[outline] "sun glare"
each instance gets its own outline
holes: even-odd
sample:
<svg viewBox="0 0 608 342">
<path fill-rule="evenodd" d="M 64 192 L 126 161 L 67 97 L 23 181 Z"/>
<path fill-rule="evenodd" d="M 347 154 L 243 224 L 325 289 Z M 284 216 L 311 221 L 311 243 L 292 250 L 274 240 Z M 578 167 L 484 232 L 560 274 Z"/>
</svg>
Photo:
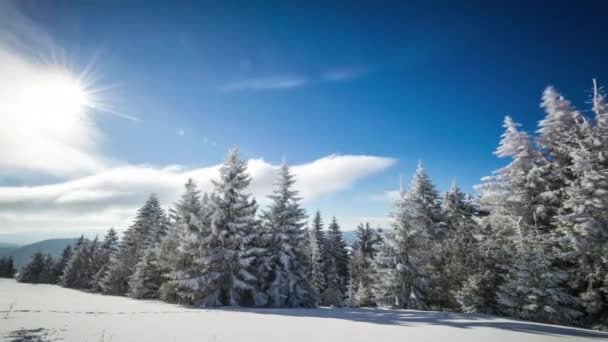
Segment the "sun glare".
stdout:
<svg viewBox="0 0 608 342">
<path fill-rule="evenodd" d="M 53 72 L 39 77 L 31 82 L 28 86 L 24 87 L 24 99 L 35 115 L 42 115 L 54 117 L 77 116 L 82 115 L 87 107 L 91 105 L 88 93 L 77 79 L 65 72 Z"/>
</svg>

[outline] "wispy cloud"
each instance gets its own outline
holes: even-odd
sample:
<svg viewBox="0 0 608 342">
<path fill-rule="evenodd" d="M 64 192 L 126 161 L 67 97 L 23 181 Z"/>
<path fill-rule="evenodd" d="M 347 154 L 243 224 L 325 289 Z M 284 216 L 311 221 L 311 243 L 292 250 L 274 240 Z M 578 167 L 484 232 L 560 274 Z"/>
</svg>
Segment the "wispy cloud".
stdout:
<svg viewBox="0 0 608 342">
<path fill-rule="evenodd" d="M 326 82 L 334 82 L 351 80 L 363 77 L 370 73 L 370 69 L 366 67 L 359 66 L 355 67 L 338 67 L 330 69 L 322 73 L 318 73 L 304 76 L 277 76 L 253 78 L 248 78 L 241 80 L 232 82 L 222 85 L 219 89 L 226 92 L 241 91 L 247 90 L 252 91 L 275 90 L 285 90 L 299 88 L 304 86 Z"/>
<path fill-rule="evenodd" d="M 147 195 L 152 192 L 157 193 L 165 205 L 170 205 L 177 200 L 187 179 L 193 178 L 203 191 L 211 191 L 213 187 L 211 180 L 219 178 L 219 164 L 189 170 L 176 164 L 164 167 L 145 165 L 124 165 L 106 169 L 93 175 L 54 184 L 37 186 L 10 186 L 0 187 L 0 225 L 4 233 L 16 233 L 22 231 L 55 231 L 79 228 L 85 230 L 103 229 L 112 226 L 124 228 L 135 213 L 136 208 L 141 205 Z M 297 181 L 296 186 L 305 201 L 309 201 L 324 195 L 339 192 L 349 188 L 362 179 L 387 169 L 395 163 L 395 159 L 376 156 L 352 155 L 331 155 L 306 163 L 293 165 L 292 169 Z M 250 159 L 248 170 L 253 179 L 249 191 L 263 204 L 272 190 L 278 167 L 261 159 Z"/>
<path fill-rule="evenodd" d="M 229 91 L 252 90 L 256 91 L 263 90 L 282 90 L 295 88 L 303 86 L 309 82 L 306 78 L 289 76 L 289 77 L 256 78 L 237 81 L 226 84 L 219 88 L 223 91 Z"/>
<path fill-rule="evenodd" d="M 323 80 L 328 81 L 344 81 L 362 77 L 369 73 L 369 69 L 362 67 L 350 67 L 348 68 L 337 68 L 326 71 L 322 76 Z"/>
</svg>

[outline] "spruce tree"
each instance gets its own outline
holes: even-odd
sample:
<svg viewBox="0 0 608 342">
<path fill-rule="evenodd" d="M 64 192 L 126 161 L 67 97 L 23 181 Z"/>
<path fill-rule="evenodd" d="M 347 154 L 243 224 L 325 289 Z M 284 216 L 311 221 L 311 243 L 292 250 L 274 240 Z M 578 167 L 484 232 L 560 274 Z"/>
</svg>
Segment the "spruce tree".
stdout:
<svg viewBox="0 0 608 342">
<path fill-rule="evenodd" d="M 244 305 L 255 304 L 263 299 L 256 285 L 256 277 L 248 271 L 254 260 L 246 255 L 247 242 L 255 235 L 257 202 L 250 199 L 250 195 L 245 193 L 251 179 L 247 172 L 247 162 L 239 159 L 239 150 L 232 149 L 220 170 L 220 181 L 214 181 L 215 192 L 211 199 L 211 204 L 213 213 L 211 217 L 211 226 L 208 234 L 203 238 L 200 256 L 193 261 L 200 266 L 201 272 L 199 277 L 191 279 L 192 284 L 198 288 L 196 305 L 210 306 L 229 305 Z"/>
<path fill-rule="evenodd" d="M 428 275 L 426 271 L 429 258 L 430 237 L 438 230 L 430 230 L 435 224 L 435 218 L 428 215 L 439 216 L 436 199 L 438 195 L 419 164 L 418 169 L 412 183 L 416 184 L 415 191 L 406 192 L 401 190 L 400 197 L 394 204 L 395 209 L 393 215 L 393 232 L 386 239 L 377 257 L 375 266 L 378 273 L 378 280 L 375 287 L 376 301 L 380 304 L 401 308 L 420 309 L 427 309 Z"/>
<path fill-rule="evenodd" d="M 17 279 L 19 282 L 39 284 L 40 283 L 52 283 L 52 259 L 47 255 L 45 255 L 41 252 L 37 252 L 32 255 L 31 261 L 27 265 L 23 267 Z"/>
<path fill-rule="evenodd" d="M 163 284 L 161 292 L 162 297 L 170 301 L 175 301 L 186 304 L 195 304 L 200 300 L 199 296 L 201 284 L 196 281 L 203 275 L 203 267 L 199 262 L 203 246 L 204 237 L 209 235 L 210 221 L 205 214 L 209 206 L 207 195 L 203 206 L 200 193 L 192 179 L 188 179 L 183 195 L 173 211 L 173 223 L 169 235 L 161 242 L 159 262 L 159 267 L 169 281 Z"/>
<path fill-rule="evenodd" d="M 315 302 L 315 293 L 310 287 L 305 277 L 306 261 L 306 251 L 302 249 L 302 241 L 305 237 L 303 228 L 306 214 L 299 204 L 298 192 L 292 189 L 295 180 L 287 165 L 283 164 L 280 169 L 278 178 L 275 184 L 275 189 L 269 197 L 272 202 L 268 210 L 262 214 L 262 219 L 274 238 L 270 247 L 271 255 L 272 279 L 267 290 L 271 306 L 290 307 L 313 306 Z"/>
<path fill-rule="evenodd" d="M 323 293 L 326 287 L 326 281 L 324 273 L 324 254 L 325 236 L 323 230 L 323 223 L 320 211 L 317 210 L 311 224 L 311 226 L 308 232 L 308 237 L 307 241 L 309 261 L 308 275 L 309 283 L 319 296 Z"/>
<path fill-rule="evenodd" d="M 55 264 L 53 270 L 54 276 L 58 283 L 60 281 L 64 273 L 65 268 L 67 265 L 72 256 L 72 249 L 71 245 L 67 245 L 62 251 L 61 255 L 59 259 Z"/>
<path fill-rule="evenodd" d="M 16 271 L 14 267 L 14 262 L 12 257 L 10 256 L 5 256 L 7 257 L 2 257 L 0 260 L 0 278 L 14 278 Z"/>
<path fill-rule="evenodd" d="M 94 258 L 93 267 L 93 276 L 91 282 L 91 288 L 96 291 L 102 291 L 101 282 L 107 271 L 110 263 L 110 258 L 112 254 L 116 253 L 119 243 L 118 236 L 114 228 L 110 228 L 106 234 Z"/>
<path fill-rule="evenodd" d="M 443 223 L 447 232 L 440 242 L 434 244 L 430 262 L 429 276 L 432 284 L 429 294 L 436 309 L 459 310 L 459 305 L 455 295 L 462 287 L 467 278 L 472 274 L 479 260 L 476 242 L 474 235 L 478 229 L 474 216 L 476 209 L 466 198 L 466 196 L 454 182 L 443 199 Z"/>
<path fill-rule="evenodd" d="M 375 306 L 375 300 L 373 290 L 374 279 L 375 275 L 373 266 L 373 261 L 378 251 L 378 246 L 382 241 L 381 235 L 370 227 L 369 223 L 361 223 L 357 228 L 356 234 L 356 239 L 352 245 L 353 253 L 351 260 L 350 273 L 349 296 L 350 306 Z"/>
<path fill-rule="evenodd" d="M 82 289 L 86 289 L 90 287 L 91 281 L 93 274 L 92 264 L 93 262 L 93 257 L 97 240 L 93 242 L 81 238 L 76 247 L 72 256 L 68 262 L 61 278 L 60 283 L 63 287 Z"/>
<path fill-rule="evenodd" d="M 127 295 L 132 298 L 139 299 L 147 299 L 158 298 L 159 294 L 159 290 L 162 282 L 161 272 L 158 266 L 157 257 L 157 249 L 153 248 L 149 248 L 144 254 L 138 263 L 136 264 L 134 272 L 129 279 L 129 289 Z"/>
<path fill-rule="evenodd" d="M 570 324 L 582 314 L 577 309 L 577 302 L 568 292 L 564 284 L 568 277 L 567 273 L 555 269 L 552 265 L 552 258 L 543 251 L 544 247 L 540 239 L 531 232 L 525 233 L 525 229 L 520 229 L 521 220 L 513 223 L 518 233 L 515 237 L 516 241 L 517 252 L 513 263 L 504 275 L 505 281 L 497 290 L 498 303 L 502 312 L 512 317 L 543 322 L 563 324 Z"/>
<path fill-rule="evenodd" d="M 349 259 L 346 242 L 343 240 L 340 228 L 335 216 L 328 227 L 328 230 L 324 238 L 323 255 L 324 265 L 326 277 L 326 284 L 327 286 L 322 295 L 322 303 L 326 305 L 341 306 L 346 292 L 348 288 L 349 272 Z"/>
</svg>

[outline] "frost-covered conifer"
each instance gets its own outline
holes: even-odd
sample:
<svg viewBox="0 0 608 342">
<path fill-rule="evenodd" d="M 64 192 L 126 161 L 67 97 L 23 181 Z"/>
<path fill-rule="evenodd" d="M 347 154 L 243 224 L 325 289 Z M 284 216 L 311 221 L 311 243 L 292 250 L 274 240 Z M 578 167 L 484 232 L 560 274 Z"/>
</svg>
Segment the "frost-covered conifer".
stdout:
<svg viewBox="0 0 608 342">
<path fill-rule="evenodd" d="M 108 269 L 111 255 L 117 251 L 119 239 L 117 234 L 114 228 L 110 228 L 106 234 L 103 241 L 99 247 L 94 257 L 93 265 L 93 269 L 94 273 L 91 282 L 91 288 L 96 291 L 103 291 L 100 284 L 102 279 L 106 273 Z"/>
<path fill-rule="evenodd" d="M 393 216 L 393 231 L 385 240 L 375 261 L 378 281 L 375 286 L 375 296 L 378 304 L 402 308 L 419 309 L 427 309 L 426 293 L 428 289 L 428 280 L 426 272 L 426 267 L 429 257 L 428 253 L 429 239 L 429 227 L 430 223 L 420 200 L 414 200 L 402 190 L 399 199 L 394 203 L 395 209 Z M 434 201 L 431 201 L 432 206 L 434 209 Z"/>
<path fill-rule="evenodd" d="M 306 251 L 302 249 L 302 240 L 306 238 L 303 230 L 306 214 L 299 204 L 298 192 L 292 189 L 295 180 L 287 165 L 283 164 L 280 169 L 273 194 L 269 196 L 271 203 L 268 210 L 262 214 L 263 223 L 268 227 L 273 238 L 270 248 L 271 254 L 272 279 L 266 292 L 269 296 L 270 305 L 281 307 L 292 307 L 311 306 L 315 305 L 315 295 L 305 277 L 306 265 Z"/>
<path fill-rule="evenodd" d="M 149 248 L 144 254 L 138 263 L 136 264 L 134 273 L 129 277 L 129 289 L 127 295 L 132 298 L 139 299 L 145 299 L 158 298 L 159 294 L 159 290 L 162 282 L 161 272 L 158 266 L 157 259 L 157 248 Z"/>
<path fill-rule="evenodd" d="M 229 155 L 220 169 L 220 181 L 214 181 L 215 192 L 211 199 L 212 212 L 211 225 L 208 235 L 204 236 L 200 256 L 194 262 L 200 265 L 202 271 L 198 277 L 189 279 L 192 287 L 198 289 L 196 305 L 211 306 L 245 304 L 255 304 L 263 297 L 256 287 L 256 277 L 248 271 L 254 259 L 246 257 L 247 243 L 252 239 L 255 233 L 257 204 L 245 191 L 251 180 L 246 170 L 247 166 L 246 161 L 240 160 L 238 150 L 234 149 L 230 151 Z"/>
<path fill-rule="evenodd" d="M 552 258 L 544 253 L 543 243 L 538 236 L 533 235 L 533 231 L 520 229 L 520 220 L 513 223 L 518 234 L 514 236 L 517 250 L 514 261 L 505 274 L 505 282 L 498 288 L 497 295 L 501 311 L 509 316 L 536 321 L 567 324 L 579 317 L 581 313 L 577 309 L 577 302 L 567 291 L 564 284 L 568 277 L 566 273 L 555 269 L 552 265 Z"/>
<path fill-rule="evenodd" d="M 325 273 L 327 287 L 322 294 L 322 303 L 325 305 L 332 305 L 337 306 L 341 305 L 349 285 L 349 257 L 346 243 L 343 239 L 340 227 L 335 217 L 334 217 L 328 227 L 328 229 L 324 237 L 323 254 L 324 269 Z"/>
<path fill-rule="evenodd" d="M 152 194 L 147 200 L 145 204 L 138 210 L 137 215 L 132 225 L 125 232 L 117 250 L 110 258 L 108 269 L 100 283 L 103 292 L 108 294 L 123 295 L 127 294 L 129 278 L 135 270 L 135 266 L 146 251 L 160 241 L 161 237 L 166 233 L 167 225 L 167 219 L 156 195 Z"/>
<path fill-rule="evenodd" d="M 378 245 L 382 242 L 382 238 L 380 234 L 370 227 L 369 223 L 361 224 L 357 227 L 356 238 L 352 246 L 353 251 L 351 259 L 350 270 L 349 298 L 350 306 L 375 306 L 375 300 L 373 290 L 374 279 L 375 275 L 373 265 L 373 261 L 378 251 Z"/>
</svg>

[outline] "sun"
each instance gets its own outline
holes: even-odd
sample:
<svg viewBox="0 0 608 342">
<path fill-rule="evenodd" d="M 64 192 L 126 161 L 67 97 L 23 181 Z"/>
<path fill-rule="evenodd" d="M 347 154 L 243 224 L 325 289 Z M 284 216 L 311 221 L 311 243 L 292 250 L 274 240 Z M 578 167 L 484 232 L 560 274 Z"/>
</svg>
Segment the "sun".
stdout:
<svg viewBox="0 0 608 342">
<path fill-rule="evenodd" d="M 84 115 L 87 108 L 92 106 L 92 100 L 85 87 L 79 82 L 78 78 L 74 77 L 68 72 L 61 70 L 43 73 L 34 79 L 29 81 L 29 83 L 23 90 L 23 101 L 28 104 L 28 109 L 33 115 L 56 117 L 71 117 Z"/>
</svg>

